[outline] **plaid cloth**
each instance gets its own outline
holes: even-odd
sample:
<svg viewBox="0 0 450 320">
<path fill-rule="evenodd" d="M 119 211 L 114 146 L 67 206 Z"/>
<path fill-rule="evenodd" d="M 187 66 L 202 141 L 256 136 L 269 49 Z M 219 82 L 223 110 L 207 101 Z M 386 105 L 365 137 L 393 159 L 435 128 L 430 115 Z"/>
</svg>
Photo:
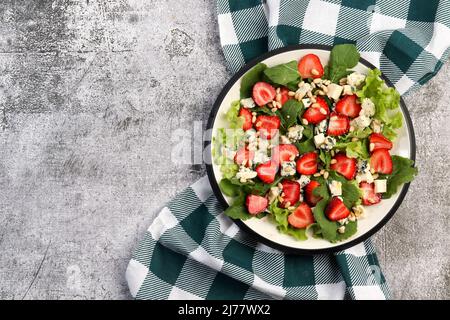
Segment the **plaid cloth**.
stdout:
<svg viewBox="0 0 450 320">
<path fill-rule="evenodd" d="M 267 51 L 293 44 L 306 43 L 329 45 L 344 43 L 356 43 L 361 56 L 382 70 L 401 94 L 405 93 L 424 84 L 439 71 L 450 51 L 450 0 L 266 0 L 218 0 L 218 17 L 221 41 L 226 59 L 231 70 L 236 71 L 245 63 Z"/>
<path fill-rule="evenodd" d="M 131 294 L 137 299 L 385 299 L 391 296 L 370 240 L 346 250 L 332 255 L 320 255 L 302 256 L 285 254 L 259 243 L 243 232 L 223 213 L 223 209 L 213 194 L 206 176 L 184 191 L 164 207 L 147 231 L 135 252 L 127 268 L 126 275 Z M 236 71 L 250 60 L 269 50 L 292 44 L 311 43 L 331 45 L 346 42 L 355 42 L 363 57 L 379 67 L 390 79 L 402 94 L 426 82 L 440 69 L 449 52 L 450 40 L 450 1 L 416 0 L 387 1 L 381 0 L 268 0 L 217 0 L 221 41 L 226 59 L 231 70 Z"/>
</svg>

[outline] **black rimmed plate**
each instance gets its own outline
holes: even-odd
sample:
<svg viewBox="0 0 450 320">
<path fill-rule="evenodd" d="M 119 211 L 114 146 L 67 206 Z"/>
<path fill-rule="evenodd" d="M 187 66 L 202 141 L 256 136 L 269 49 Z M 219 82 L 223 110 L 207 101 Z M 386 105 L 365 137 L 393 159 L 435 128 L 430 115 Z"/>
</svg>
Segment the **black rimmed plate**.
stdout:
<svg viewBox="0 0 450 320">
<path fill-rule="evenodd" d="M 331 243 L 322 239 L 315 239 L 311 237 L 305 241 L 299 241 L 290 236 L 278 232 L 275 225 L 268 216 L 261 219 L 253 218 L 245 221 L 235 220 L 239 227 L 256 237 L 258 241 L 281 251 L 292 253 L 305 254 L 327 253 L 342 250 L 355 245 L 367 239 L 385 225 L 394 214 L 403 200 L 410 184 L 405 184 L 392 198 L 383 200 L 380 204 L 366 208 L 365 218 L 358 220 L 358 232 L 348 239 L 338 243 Z M 222 177 L 219 167 L 211 161 L 212 155 L 209 145 L 219 128 L 228 128 L 228 124 L 225 118 L 225 114 L 233 101 L 239 100 L 240 96 L 239 92 L 241 79 L 252 67 L 261 62 L 270 67 L 279 64 L 294 60 L 298 60 L 306 54 L 313 53 L 319 56 L 323 65 L 327 64 L 332 47 L 317 45 L 294 45 L 269 52 L 247 64 L 229 80 L 215 102 L 208 121 L 207 127 L 210 136 L 205 145 L 207 152 L 206 157 L 208 177 L 214 192 L 221 203 L 227 208 L 232 199 L 225 196 L 220 190 L 218 184 Z M 415 142 L 413 126 L 410 117 L 402 98 L 400 104 L 404 122 L 403 126 L 398 132 L 398 137 L 394 142 L 394 147 L 390 153 L 415 160 Z M 354 70 L 364 74 L 376 67 L 362 58 Z M 388 86 L 392 86 L 391 82 L 386 78 L 382 76 Z"/>
</svg>

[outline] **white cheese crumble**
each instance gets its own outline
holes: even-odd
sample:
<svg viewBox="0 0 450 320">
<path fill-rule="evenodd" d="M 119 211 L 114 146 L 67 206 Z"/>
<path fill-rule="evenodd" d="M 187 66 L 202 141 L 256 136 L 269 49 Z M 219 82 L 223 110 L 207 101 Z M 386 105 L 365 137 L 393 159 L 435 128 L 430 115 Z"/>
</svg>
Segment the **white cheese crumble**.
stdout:
<svg viewBox="0 0 450 320">
<path fill-rule="evenodd" d="M 314 136 L 314 142 L 317 148 L 319 148 L 325 141 L 325 135 L 322 133 L 319 134 Z"/>
<path fill-rule="evenodd" d="M 375 193 L 385 193 L 387 189 L 387 180 L 385 179 L 374 180 L 375 189 Z"/>
<path fill-rule="evenodd" d="M 296 92 L 299 96 L 299 98 L 303 98 L 306 94 L 312 90 L 312 88 L 310 84 L 304 82 L 299 84 L 299 88 Z"/>
<path fill-rule="evenodd" d="M 256 164 L 261 163 L 265 163 L 270 160 L 270 158 L 267 154 L 267 150 L 257 150 L 254 155 L 253 162 L 254 163 Z"/>
<path fill-rule="evenodd" d="M 343 88 L 343 95 L 353 95 L 353 93 L 352 86 L 348 85 L 344 85 Z"/>
<path fill-rule="evenodd" d="M 295 174 L 296 172 L 296 164 L 293 160 L 292 162 L 283 162 L 281 165 L 281 176 L 291 176 Z"/>
<path fill-rule="evenodd" d="M 365 81 L 366 77 L 366 76 L 357 72 L 353 72 L 353 73 L 347 76 L 347 84 L 356 88 L 357 88 Z"/>
<path fill-rule="evenodd" d="M 333 99 L 334 100 L 338 100 L 343 90 L 343 87 L 337 84 L 331 83 L 327 88 L 328 90 L 327 95 L 328 97 Z"/>
<path fill-rule="evenodd" d="M 236 178 L 240 180 L 240 182 L 244 183 L 251 179 L 255 178 L 257 176 L 257 172 L 251 169 L 244 166 L 241 166 L 239 171 L 236 174 Z"/>
<path fill-rule="evenodd" d="M 359 130 L 361 130 L 367 127 L 371 124 L 371 119 L 368 117 L 364 115 L 360 115 L 360 116 L 352 120 L 350 124 L 352 126 L 356 129 Z"/>
<path fill-rule="evenodd" d="M 250 129 L 246 131 L 245 132 L 245 140 L 249 142 L 256 141 L 257 136 L 256 135 L 256 130 L 252 128 L 253 129 Z"/>
<path fill-rule="evenodd" d="M 329 185 L 330 191 L 333 196 L 341 196 L 342 194 L 342 183 L 338 181 L 333 180 Z"/>
<path fill-rule="evenodd" d="M 314 130 L 315 134 L 325 133 L 327 129 L 327 121 L 326 119 L 322 121 L 315 126 Z"/>
<path fill-rule="evenodd" d="M 303 187 L 304 187 L 310 183 L 310 179 L 308 175 L 301 175 L 299 179 L 297 181 L 303 189 Z"/>
<path fill-rule="evenodd" d="M 312 103 L 310 99 L 311 98 L 305 98 L 301 100 L 303 101 L 302 102 L 305 108 L 306 108 L 310 107 Z"/>
<path fill-rule="evenodd" d="M 236 151 L 235 151 L 230 148 L 224 146 L 223 148 L 222 146 L 222 155 L 229 159 L 233 160 L 236 154 Z"/>
<path fill-rule="evenodd" d="M 361 107 L 362 108 L 359 114 L 361 116 L 371 117 L 372 116 L 375 114 L 375 106 L 373 102 L 368 98 L 364 98 L 362 102 Z"/>
<path fill-rule="evenodd" d="M 287 136 L 283 135 L 281 135 L 280 138 L 280 142 L 283 144 L 290 144 L 291 142 Z"/>
<path fill-rule="evenodd" d="M 359 183 L 364 181 L 369 183 L 373 183 L 374 181 L 374 179 L 370 171 L 369 171 L 362 173 L 358 173 L 355 178 L 355 180 Z"/>
<path fill-rule="evenodd" d="M 336 144 L 336 139 L 330 136 L 326 136 L 325 139 L 324 143 L 320 146 L 320 148 L 328 151 L 332 149 Z"/>
<path fill-rule="evenodd" d="M 300 140 L 303 136 L 304 127 L 299 125 L 296 125 L 289 128 L 287 134 L 289 139 L 294 142 Z"/>
<path fill-rule="evenodd" d="M 250 97 L 251 98 L 241 99 L 240 101 L 241 105 L 246 108 L 250 108 L 250 109 L 255 107 L 256 104 L 255 104 L 254 100 Z"/>
<path fill-rule="evenodd" d="M 281 191 L 277 186 L 273 186 L 275 187 L 271 187 L 269 192 L 268 197 L 269 203 L 271 203 L 280 195 Z"/>
</svg>

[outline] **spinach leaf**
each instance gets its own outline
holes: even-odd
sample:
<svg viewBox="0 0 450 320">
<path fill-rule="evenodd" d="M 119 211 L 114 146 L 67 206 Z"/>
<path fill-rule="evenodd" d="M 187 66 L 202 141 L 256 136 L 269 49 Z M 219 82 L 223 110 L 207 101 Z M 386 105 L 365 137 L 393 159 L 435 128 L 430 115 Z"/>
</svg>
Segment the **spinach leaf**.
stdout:
<svg viewBox="0 0 450 320">
<path fill-rule="evenodd" d="M 410 160 L 410 159 L 395 155 L 393 155 L 392 158 L 393 166 L 393 170 L 392 174 L 387 176 L 387 192 L 383 194 L 383 198 L 387 199 L 396 193 L 398 188 L 404 183 L 411 182 L 418 173 L 418 169 L 414 167 L 414 161 Z"/>
<path fill-rule="evenodd" d="M 229 216 L 230 218 L 235 219 L 246 220 L 252 217 L 252 215 L 250 215 L 244 205 L 233 205 L 231 206 L 230 206 L 224 211 L 225 215 Z"/>
<path fill-rule="evenodd" d="M 345 232 L 341 234 L 342 233 L 337 233 L 336 238 L 333 240 L 330 241 L 334 243 L 337 242 L 342 241 L 349 238 L 357 232 L 357 221 L 348 221 L 350 222 L 346 225 L 345 226 Z"/>
<path fill-rule="evenodd" d="M 328 199 L 323 199 L 313 208 L 313 214 L 317 224 L 320 226 L 321 234 L 323 238 L 329 241 L 336 240 L 337 236 L 338 223 L 328 220 L 325 214 L 325 209 L 328 203 Z"/>
<path fill-rule="evenodd" d="M 222 192 L 226 195 L 230 197 L 234 197 L 239 195 L 241 192 L 241 187 L 233 183 L 228 179 L 225 178 L 220 181 L 219 186 Z"/>
<path fill-rule="evenodd" d="M 284 86 L 292 82 L 299 80 L 300 76 L 298 72 L 297 65 L 297 61 L 294 60 L 285 64 L 281 64 L 264 70 L 264 74 L 270 79 L 270 81 L 276 84 Z"/>
<path fill-rule="evenodd" d="M 240 91 L 240 95 L 241 99 L 251 97 L 254 84 L 262 80 L 264 70 L 268 67 L 264 63 L 259 63 L 246 73 L 243 77 L 241 81 Z"/>
<path fill-rule="evenodd" d="M 333 82 L 338 82 L 341 78 L 345 77 L 353 72 L 347 69 L 355 67 L 360 59 L 360 55 L 356 48 L 355 44 L 341 44 L 333 47 L 332 52 L 331 50 L 329 65 L 325 68 L 326 77 Z"/>
<path fill-rule="evenodd" d="M 277 114 L 280 118 L 282 126 L 286 129 L 287 129 L 298 122 L 297 121 L 298 117 L 303 110 L 304 108 L 303 103 L 298 101 L 299 100 L 291 99 L 285 103 L 281 109 L 277 111 Z"/>
</svg>

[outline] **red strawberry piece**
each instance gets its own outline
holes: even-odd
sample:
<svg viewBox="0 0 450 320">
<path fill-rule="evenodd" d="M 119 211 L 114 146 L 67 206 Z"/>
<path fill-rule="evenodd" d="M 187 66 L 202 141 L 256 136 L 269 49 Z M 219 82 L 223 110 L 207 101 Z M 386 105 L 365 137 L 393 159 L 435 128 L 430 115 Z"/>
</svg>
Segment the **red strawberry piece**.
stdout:
<svg viewBox="0 0 450 320">
<path fill-rule="evenodd" d="M 300 204 L 295 210 L 295 211 L 288 216 L 288 220 L 289 224 L 295 228 L 305 228 L 315 222 L 311 208 L 305 203 L 300 203 Z"/>
<path fill-rule="evenodd" d="M 311 175 L 317 172 L 318 168 L 318 155 L 314 152 L 309 152 L 304 154 L 297 160 L 296 165 L 297 172 L 300 174 L 307 175 Z"/>
<path fill-rule="evenodd" d="M 338 197 L 333 197 L 327 207 L 325 211 L 325 213 L 330 221 L 337 221 L 346 218 L 350 215 L 350 211 L 349 210 L 344 204 L 342 200 Z"/>
<path fill-rule="evenodd" d="M 253 91 L 252 93 L 253 99 L 257 105 L 261 107 L 272 101 L 275 97 L 276 96 L 276 92 L 274 87 L 268 83 L 264 82 L 257 82 L 253 87 Z"/>
<path fill-rule="evenodd" d="M 286 208 L 287 207 L 295 205 L 299 200 L 300 196 L 300 185 L 298 182 L 289 180 L 283 180 L 281 183 L 283 187 L 282 192 L 284 193 L 283 197 L 283 201 L 281 205 L 281 206 Z"/>
<path fill-rule="evenodd" d="M 254 152 L 253 151 L 249 151 L 247 146 L 243 147 L 241 147 L 236 153 L 234 159 L 235 163 L 239 165 L 242 165 L 245 161 L 245 166 L 250 167 L 250 160 L 253 160 L 254 156 Z"/>
<path fill-rule="evenodd" d="M 263 164 L 259 164 L 256 168 L 257 175 L 261 181 L 268 184 L 272 183 L 275 179 L 276 174 L 278 170 L 278 164 L 274 161 L 269 161 Z"/>
<path fill-rule="evenodd" d="M 369 206 L 372 205 L 379 203 L 381 200 L 381 195 L 377 193 L 375 193 L 375 187 L 374 183 L 361 182 L 359 186 L 362 192 L 362 201 L 363 205 Z"/>
<path fill-rule="evenodd" d="M 383 135 L 379 133 L 372 133 L 369 138 L 370 145 L 373 146 L 370 151 L 373 152 L 379 149 L 384 149 L 391 150 L 393 146 L 392 142 Z"/>
<path fill-rule="evenodd" d="M 290 99 L 291 99 L 291 98 L 288 93 L 289 93 L 289 89 L 285 88 L 287 87 L 282 87 L 280 90 L 281 98 L 280 102 L 282 106 L 283 105 Z"/>
<path fill-rule="evenodd" d="M 383 174 L 392 174 L 393 168 L 393 164 L 392 159 L 388 150 L 384 149 L 378 149 L 373 152 L 370 159 L 370 167 L 375 170 L 375 172 Z"/>
<path fill-rule="evenodd" d="M 335 111 L 343 115 L 345 115 L 351 118 L 353 118 L 358 117 L 361 110 L 361 105 L 357 100 L 357 96 L 355 95 L 346 95 L 346 96 L 339 100 L 336 104 Z"/>
<path fill-rule="evenodd" d="M 246 202 L 247 209 L 250 214 L 253 215 L 260 214 L 258 213 L 264 212 L 268 205 L 268 200 L 266 197 L 250 194 L 251 195 L 247 195 Z"/>
<path fill-rule="evenodd" d="M 241 108 L 239 112 L 239 116 L 244 118 L 244 122 L 242 127 L 244 131 L 248 130 L 252 128 L 252 113 L 246 108 Z"/>
<path fill-rule="evenodd" d="M 262 135 L 268 139 L 272 138 L 276 133 L 280 126 L 280 120 L 278 116 L 259 115 L 256 119 L 255 127 Z"/>
<path fill-rule="evenodd" d="M 327 130 L 327 135 L 332 136 L 339 136 L 345 134 L 349 131 L 350 123 L 349 119 L 347 116 L 343 115 L 333 112 L 334 113 L 331 113 L 329 122 Z"/>
<path fill-rule="evenodd" d="M 324 70 L 319 57 L 317 55 L 313 54 L 307 54 L 301 58 L 298 64 L 298 70 L 302 78 L 320 78 L 324 75 Z"/>
<path fill-rule="evenodd" d="M 322 199 L 322 197 L 315 195 L 313 192 L 316 188 L 320 186 L 320 183 L 314 180 L 311 180 L 305 188 L 305 199 L 308 204 L 313 207 Z"/>
<path fill-rule="evenodd" d="M 327 102 L 322 98 L 320 97 L 316 97 L 316 103 L 321 107 L 314 107 L 315 105 L 316 104 L 312 104 L 309 108 L 307 108 L 302 117 L 308 121 L 308 123 L 315 124 L 317 124 L 326 119 L 330 112 Z M 321 109 L 325 110 L 325 114 L 322 110 Z"/>
<path fill-rule="evenodd" d="M 336 163 L 331 164 L 330 168 L 344 176 L 346 179 L 351 180 L 354 178 L 357 170 L 357 163 L 356 159 L 347 157 L 347 156 L 341 153 L 337 153 L 333 159 L 336 160 Z"/>
<path fill-rule="evenodd" d="M 296 158 L 299 154 L 299 152 L 296 146 L 292 144 L 282 144 L 275 146 L 272 150 L 272 156 L 273 154 L 272 160 L 277 162 L 281 164 L 283 162 L 289 161 L 293 161 L 292 157 L 293 158 Z"/>
</svg>

